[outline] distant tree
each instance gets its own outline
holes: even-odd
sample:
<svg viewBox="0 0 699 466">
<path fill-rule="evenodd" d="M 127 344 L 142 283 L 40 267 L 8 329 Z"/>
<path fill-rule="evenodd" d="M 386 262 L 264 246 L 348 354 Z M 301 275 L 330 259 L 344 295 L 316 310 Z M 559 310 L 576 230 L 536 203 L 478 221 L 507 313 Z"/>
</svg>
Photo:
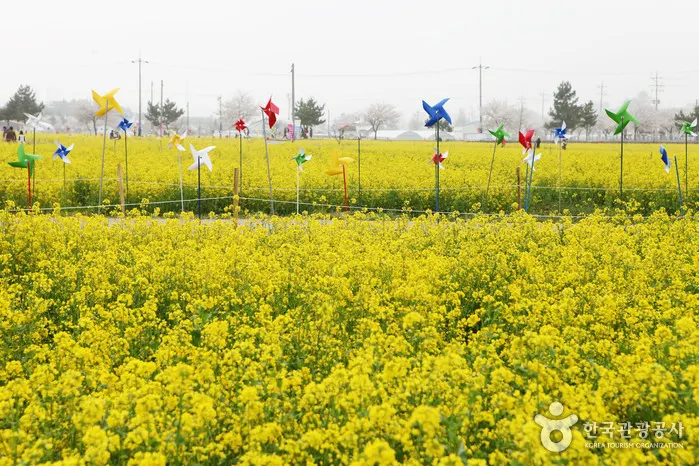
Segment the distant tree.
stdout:
<svg viewBox="0 0 699 466">
<path fill-rule="evenodd" d="M 545 124 L 545 128 L 552 129 L 560 126 L 564 120 L 570 132 L 574 132 L 580 126 L 582 106 L 578 104 L 578 99 L 575 92 L 572 88 L 570 82 L 566 81 L 560 83 L 557 90 L 554 94 L 553 108 L 549 112 L 550 121 Z"/>
<path fill-rule="evenodd" d="M 161 113 L 159 104 L 154 104 L 150 101 L 148 101 L 146 111 L 144 116 L 146 120 L 150 122 L 153 127 L 159 127 L 161 123 Z"/>
<path fill-rule="evenodd" d="M 304 99 L 300 99 L 296 106 L 295 114 L 299 121 L 302 128 L 302 134 L 306 134 L 306 131 L 311 127 L 321 125 L 327 121 L 321 118 L 324 116 L 325 105 L 319 105 L 312 97 L 305 101 Z"/>
<path fill-rule="evenodd" d="M 398 122 L 400 115 L 395 107 L 391 104 L 379 103 L 371 105 L 367 110 L 364 118 L 371 127 L 371 129 L 374 133 L 376 140 L 378 130 L 384 127 L 389 127 L 394 125 Z"/>
<path fill-rule="evenodd" d="M 183 109 L 177 107 L 176 103 L 167 98 L 160 110 L 161 119 L 165 127 L 169 132 L 169 125 L 175 122 L 185 113 Z"/>
<path fill-rule="evenodd" d="M 237 95 L 223 104 L 223 112 L 224 120 L 234 122 L 241 118 L 247 122 L 252 118 L 260 115 L 260 110 L 250 95 L 241 91 L 238 91 Z"/>
<path fill-rule="evenodd" d="M 42 111 L 44 107 L 44 103 L 37 103 L 35 93 L 29 85 L 20 85 L 18 89 L 1 110 L 1 118 L 6 121 L 12 120 L 23 121 L 26 119 L 25 113 L 32 114 L 34 115 Z"/>
<path fill-rule="evenodd" d="M 438 125 L 433 127 L 436 131 L 436 127 L 439 126 L 440 131 L 444 131 L 449 133 L 453 132 L 453 128 L 446 120 L 442 119 L 436 124 Z M 425 118 L 424 123 L 426 123 L 430 120 Z"/>
<path fill-rule="evenodd" d="M 81 124 L 84 124 L 92 134 L 97 134 L 97 117 L 95 117 L 96 107 L 93 101 L 91 101 L 86 99 L 77 101 L 72 113 L 73 117 Z"/>
<path fill-rule="evenodd" d="M 408 127 L 409 130 L 414 131 L 420 130 L 424 129 L 424 112 L 420 111 L 416 111 L 411 117 Z"/>
<path fill-rule="evenodd" d="M 584 129 L 585 135 L 585 140 L 587 141 L 590 133 L 597 123 L 598 119 L 597 111 L 593 102 L 589 100 L 582 108 L 580 115 L 580 127 Z"/>
</svg>

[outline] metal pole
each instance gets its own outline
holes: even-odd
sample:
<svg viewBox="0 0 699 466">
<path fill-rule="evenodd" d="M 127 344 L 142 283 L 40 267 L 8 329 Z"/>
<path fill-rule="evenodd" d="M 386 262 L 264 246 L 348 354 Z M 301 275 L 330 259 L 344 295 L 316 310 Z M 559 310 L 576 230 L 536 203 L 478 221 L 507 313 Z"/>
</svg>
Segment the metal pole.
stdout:
<svg viewBox="0 0 699 466">
<path fill-rule="evenodd" d="M 160 107 L 159 118 L 160 128 L 160 150 L 162 153 L 162 149 L 163 127 L 163 93 L 164 83 L 162 79 L 161 81 L 161 86 Z"/>
<path fill-rule="evenodd" d="M 562 173 L 562 141 L 560 145 L 559 143 L 559 166 L 558 183 L 559 211 L 559 215 L 562 211 L 561 185 Z"/>
<path fill-rule="evenodd" d="M 242 191 L 243 176 L 242 167 L 242 131 L 239 131 L 239 159 L 240 179 L 240 187 Z"/>
<path fill-rule="evenodd" d="M 494 160 L 497 147 L 497 140 L 494 145 L 494 148 L 491 160 L 491 164 L 489 174 L 486 190 L 485 195 L 485 197 L 483 209 L 485 211 L 487 207 L 488 200 L 489 186 L 490 186 L 493 169 L 494 164 Z"/>
<path fill-rule="evenodd" d="M 688 146 L 688 136 L 685 132 L 685 199 L 688 199 Z"/>
<path fill-rule="evenodd" d="M 101 212 L 102 199 L 103 189 L 103 182 L 104 172 L 105 156 L 106 144 L 107 134 L 106 134 L 108 118 L 109 106 L 109 101 L 107 98 L 105 105 L 105 112 L 104 116 L 105 120 L 104 129 L 103 142 L 102 161 L 101 165 L 100 186 L 99 192 L 98 213 L 99 215 Z"/>
<path fill-rule="evenodd" d="M 201 183 L 200 179 L 201 165 L 201 157 L 199 154 L 197 159 L 198 161 L 198 216 L 200 223 L 201 221 Z"/>
<path fill-rule="evenodd" d="M 679 196 L 680 210 L 682 210 L 683 202 L 681 186 L 679 171 L 679 169 L 677 163 L 677 158 L 678 157 L 674 156 L 674 160 L 676 169 L 676 175 L 677 179 Z"/>
<path fill-rule="evenodd" d="M 128 128 L 125 132 L 125 169 L 126 191 L 126 199 L 128 204 L 129 192 L 129 187 L 128 166 L 128 147 L 127 143 L 128 137 Z M 140 127 L 139 125 L 139 129 L 140 131 Z"/>
<path fill-rule="evenodd" d="M 621 120 L 621 125 L 622 129 L 621 136 L 621 140 L 620 163 L 620 198 L 623 202 L 623 154 L 624 138 L 624 134 L 625 132 L 623 122 L 624 124 L 624 119 L 622 115 Z"/>
<path fill-rule="evenodd" d="M 274 203 L 272 183 L 270 164 L 269 157 L 268 149 L 268 145 L 266 137 L 265 116 L 263 108 L 261 109 L 262 115 L 262 120 L 263 136 L 265 147 L 265 151 L 268 177 L 270 198 L 271 210 L 271 214 L 273 215 L 275 214 L 274 207 Z"/>
<path fill-rule="evenodd" d="M 179 181 L 180 179 L 181 204 L 181 211 L 184 212 L 184 205 L 183 184 L 182 166 L 181 159 L 181 152 L 178 147 L 177 151 L 178 155 Z"/>
<path fill-rule="evenodd" d="M 300 175 L 300 171 L 297 166 L 296 189 L 296 213 L 299 214 L 299 197 Z"/>
<path fill-rule="evenodd" d="M 436 137 L 437 151 L 437 162 L 435 165 L 435 171 L 436 181 L 435 188 L 436 196 L 435 213 L 439 213 L 439 161 L 441 152 L 440 151 L 439 123 L 437 121 Z"/>
<path fill-rule="evenodd" d="M 142 77 L 142 67 L 140 53 L 139 55 L 138 65 L 139 77 L 139 120 L 138 135 L 141 136 L 142 134 L 142 97 L 141 93 Z M 127 184 L 127 200 L 128 198 L 128 182 Z"/>
<path fill-rule="evenodd" d="M 292 141 L 296 140 L 295 123 L 295 67 L 292 62 L 291 69 L 292 88 L 291 105 L 291 109 L 292 131 Z"/>
<path fill-rule="evenodd" d="M 218 97 L 219 105 L 219 137 L 221 140 L 222 136 L 222 117 L 223 119 L 222 110 L 222 96 L 220 96 Z"/>
<path fill-rule="evenodd" d="M 35 184 L 36 174 L 36 170 L 34 165 L 34 161 L 30 161 L 33 166 L 32 175 L 33 179 L 32 182 L 35 193 L 36 191 Z M 33 131 L 33 154 L 36 154 L 36 126 L 34 126 Z"/>
<path fill-rule="evenodd" d="M 360 137 L 359 129 L 357 127 L 358 141 L 358 200 L 361 204 L 361 135 Z"/>
</svg>

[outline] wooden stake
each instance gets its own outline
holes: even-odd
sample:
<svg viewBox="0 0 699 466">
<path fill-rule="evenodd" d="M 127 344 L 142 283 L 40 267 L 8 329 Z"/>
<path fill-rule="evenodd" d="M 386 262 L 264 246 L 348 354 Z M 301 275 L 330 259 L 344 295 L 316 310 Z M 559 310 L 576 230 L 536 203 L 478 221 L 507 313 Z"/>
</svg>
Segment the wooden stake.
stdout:
<svg viewBox="0 0 699 466">
<path fill-rule="evenodd" d="M 239 168 L 234 168 L 234 197 L 233 201 L 234 213 L 234 217 L 235 225 L 238 226 L 239 210 L 239 182 L 240 172 Z"/>
<path fill-rule="evenodd" d="M 121 164 L 117 164 L 117 173 L 119 188 L 120 200 L 122 213 L 125 215 L 125 199 L 124 186 L 122 177 L 122 173 Z"/>
</svg>

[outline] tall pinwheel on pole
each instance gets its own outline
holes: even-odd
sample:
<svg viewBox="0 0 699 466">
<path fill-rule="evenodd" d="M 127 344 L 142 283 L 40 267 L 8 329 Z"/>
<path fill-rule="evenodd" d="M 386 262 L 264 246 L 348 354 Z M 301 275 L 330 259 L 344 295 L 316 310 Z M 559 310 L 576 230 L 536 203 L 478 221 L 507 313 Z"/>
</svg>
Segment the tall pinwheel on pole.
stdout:
<svg viewBox="0 0 699 466">
<path fill-rule="evenodd" d="M 181 199 L 181 211 L 184 212 L 183 178 L 182 171 L 181 153 L 185 151 L 185 148 L 181 145 L 188 133 L 186 129 L 181 136 L 174 132 L 170 139 L 167 146 L 168 151 L 172 146 L 176 147 L 178 155 L 178 165 Z"/>
<path fill-rule="evenodd" d="M 262 115 L 262 121 L 263 137 L 265 146 L 265 150 L 268 178 L 271 210 L 271 214 L 275 215 L 272 181 L 267 139 L 266 134 L 265 116 L 267 116 L 270 130 L 271 130 L 276 122 L 276 118 L 279 113 L 279 108 L 271 102 L 271 97 L 265 107 L 261 107 Z"/>
<path fill-rule="evenodd" d="M 347 170 L 346 168 L 348 164 L 354 162 L 354 159 L 350 157 L 335 157 L 333 166 L 325 172 L 330 176 L 343 175 L 344 197 L 345 206 L 346 212 L 349 212 L 349 201 L 347 185 Z"/>
<path fill-rule="evenodd" d="M 33 131 L 33 147 L 32 152 L 36 153 L 36 131 L 37 127 L 41 126 L 42 120 L 42 112 L 35 116 L 27 113 L 24 113 L 27 118 L 25 125 L 25 127 L 32 127 Z M 34 187 L 35 192 L 36 190 L 35 181 L 36 175 L 36 171 L 34 167 L 32 170 L 32 184 Z"/>
<path fill-rule="evenodd" d="M 238 131 L 239 135 L 239 185 L 242 190 L 243 170 L 242 172 L 243 149 L 242 145 L 243 133 L 247 128 L 246 124 L 242 118 L 234 123 L 234 128 Z"/>
<path fill-rule="evenodd" d="M 296 213 L 299 214 L 300 194 L 300 174 L 303 169 L 302 165 L 311 159 L 313 155 L 307 155 L 303 148 L 299 148 L 299 153 L 295 156 L 290 159 L 295 160 L 297 164 L 296 190 Z"/>
<path fill-rule="evenodd" d="M 125 156 L 125 173 L 126 195 L 127 201 L 128 203 L 129 192 L 128 157 L 128 146 L 127 142 L 128 138 L 128 131 L 133 123 L 124 117 L 118 124 L 118 128 L 124 132 Z"/>
<path fill-rule="evenodd" d="M 667 151 L 661 144 L 660 149 L 661 159 L 664 165 L 666 173 L 670 174 L 671 163 Z M 678 157 L 674 156 L 674 160 L 676 171 L 676 175 L 679 197 L 680 212 L 682 211 L 683 203 L 682 192 L 679 171 L 677 162 L 677 158 Z"/>
<path fill-rule="evenodd" d="M 510 133 L 505 132 L 503 128 L 503 124 L 500 124 L 498 128 L 495 131 L 489 130 L 489 133 L 496 139 L 492 156 L 490 168 L 483 206 L 484 210 L 487 208 L 488 200 L 488 196 L 494 164 L 496 150 L 498 145 L 502 145 L 504 147 L 507 139 L 511 137 Z"/>
<path fill-rule="evenodd" d="M 623 200 L 623 159 L 624 137 L 624 131 L 629 122 L 633 122 L 637 125 L 641 125 L 636 118 L 627 111 L 627 109 L 631 101 L 627 100 L 616 113 L 612 112 L 606 108 L 605 110 L 606 114 L 618 125 L 613 135 L 621 134 L 620 165 L 620 199 Z"/>
<path fill-rule="evenodd" d="M 68 158 L 69 153 L 71 152 L 74 147 L 73 143 L 67 148 L 58 141 L 55 141 L 57 148 L 52 157 L 52 161 L 58 158 L 64 163 L 63 167 L 64 181 L 63 186 L 63 190 L 64 196 L 67 191 L 66 174 L 66 165 L 72 163 Z"/>
<path fill-rule="evenodd" d="M 690 123 L 683 120 L 681 130 L 684 134 L 685 138 L 685 198 L 688 199 L 688 186 L 689 188 L 688 179 L 688 137 L 696 137 L 696 135 L 693 131 L 697 126 L 698 121 L 696 118 Z"/>
<path fill-rule="evenodd" d="M 423 108 L 429 116 L 427 123 L 426 121 L 425 127 L 431 127 L 436 124 L 436 151 L 432 161 L 438 160 L 435 164 L 435 213 L 439 213 L 439 195 L 440 191 L 439 176 L 439 170 L 443 168 L 441 162 L 446 157 L 446 153 L 443 157 L 440 151 L 439 121 L 444 118 L 451 126 L 452 122 L 451 118 L 444 108 L 444 105 L 450 98 L 445 98 L 432 107 L 423 100 L 422 102 Z"/>
<path fill-rule="evenodd" d="M 32 209 L 32 174 L 34 170 L 36 160 L 42 159 L 40 155 L 27 154 L 23 143 L 20 143 L 18 150 L 18 161 L 14 162 L 8 162 L 9 165 L 16 168 L 26 168 L 28 177 L 28 209 Z"/>
<path fill-rule="evenodd" d="M 563 144 L 567 137 L 566 134 L 567 127 L 565 121 L 563 121 L 561 127 L 554 128 L 554 140 L 557 146 L 560 141 L 559 150 L 558 184 L 559 210 L 558 208 L 559 214 L 562 212 L 561 183 L 562 179 L 562 152 Z"/>
<path fill-rule="evenodd" d="M 201 165 L 204 164 L 212 173 L 212 164 L 208 153 L 217 146 L 209 146 L 199 151 L 198 152 L 190 142 L 190 148 L 194 159 L 194 163 L 188 167 L 188 170 L 192 170 L 197 169 L 198 181 L 198 217 L 201 222 Z"/>
<path fill-rule="evenodd" d="M 99 105 L 99 110 L 95 113 L 95 117 L 105 116 L 103 145 L 101 166 L 99 195 L 98 208 L 98 213 L 101 212 L 103 189 L 104 169 L 107 133 L 107 123 L 109 111 L 113 110 L 117 111 L 120 115 L 123 114 L 122 108 L 116 100 L 114 96 L 119 90 L 118 88 L 112 90 L 103 96 L 93 90 L 92 93 L 93 100 Z"/>
<path fill-rule="evenodd" d="M 523 161 L 528 164 L 525 176 L 526 185 L 525 192 L 525 212 L 528 212 L 531 195 L 531 190 L 533 179 L 533 174 L 535 162 L 540 159 L 541 154 L 535 154 L 535 147 L 532 141 L 535 131 L 536 130 L 530 129 L 525 133 L 519 132 L 519 141 L 523 148 L 522 155 L 527 154 Z"/>
</svg>

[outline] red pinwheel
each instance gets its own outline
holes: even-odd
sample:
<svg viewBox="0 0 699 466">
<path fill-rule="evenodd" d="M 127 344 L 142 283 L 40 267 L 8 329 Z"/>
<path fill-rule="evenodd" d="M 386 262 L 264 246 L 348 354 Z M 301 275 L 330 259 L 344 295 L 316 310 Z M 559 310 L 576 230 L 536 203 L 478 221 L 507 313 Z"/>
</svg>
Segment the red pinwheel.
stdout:
<svg viewBox="0 0 699 466">
<path fill-rule="evenodd" d="M 276 105 L 271 102 L 271 97 L 265 107 L 261 107 L 264 112 L 267 116 L 269 120 L 269 124 L 270 130 L 276 122 L 276 117 L 279 113 L 279 109 Z"/>
<path fill-rule="evenodd" d="M 242 118 L 235 122 L 234 127 L 235 127 L 237 131 L 241 132 L 245 130 L 247 127 L 243 119 Z"/>
<path fill-rule="evenodd" d="M 519 135 L 519 141 L 523 148 L 523 154 L 528 151 L 532 149 L 532 140 L 535 130 L 532 129 L 523 134 L 520 130 Z"/>
<path fill-rule="evenodd" d="M 448 156 L 448 152 L 443 153 L 445 154 L 439 153 L 436 149 L 434 155 L 432 158 L 432 163 L 433 163 L 439 167 L 439 169 L 444 169 L 442 163 Z"/>
</svg>

